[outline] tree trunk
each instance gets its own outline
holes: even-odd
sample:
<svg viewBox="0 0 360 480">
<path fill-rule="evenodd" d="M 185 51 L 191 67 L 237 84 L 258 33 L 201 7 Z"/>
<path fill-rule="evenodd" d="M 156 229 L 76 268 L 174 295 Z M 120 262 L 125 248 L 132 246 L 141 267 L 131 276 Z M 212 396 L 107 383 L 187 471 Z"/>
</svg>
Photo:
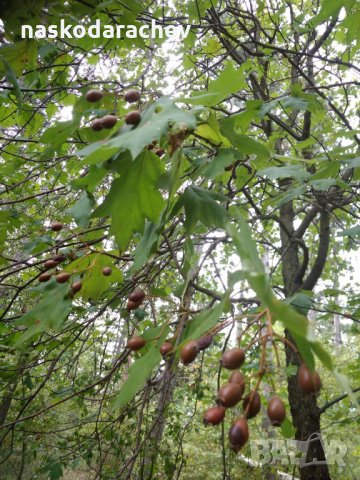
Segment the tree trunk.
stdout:
<svg viewBox="0 0 360 480">
<path fill-rule="evenodd" d="M 142 466 L 141 479 L 145 479 L 149 480 L 153 478 L 153 474 L 159 451 L 159 447 L 165 426 L 166 414 L 166 409 L 171 401 L 176 384 L 176 370 L 177 364 L 173 355 L 167 362 L 161 383 L 157 407 L 152 424 L 150 436 L 146 454 L 143 460 Z M 189 311 L 194 290 L 189 283 L 183 298 L 181 312 L 179 318 L 178 333 L 177 338 L 179 342 L 189 316 Z"/>
<path fill-rule="evenodd" d="M 286 297 L 290 297 L 302 287 L 302 280 L 299 274 L 301 270 L 298 253 L 299 243 L 295 237 L 294 224 L 294 220 L 295 216 L 292 201 L 280 207 L 280 216 L 283 223 L 281 227 L 282 257 L 282 273 Z M 315 396 L 306 395 L 299 389 L 296 376 L 290 376 L 288 379 L 288 394 L 291 413 L 296 432 L 295 436 L 296 440 L 305 442 L 315 435 L 320 439 L 320 414 Z M 322 464 L 318 463 L 326 460 L 324 451 L 320 440 L 309 443 L 305 461 L 306 463 L 313 462 L 310 466 L 300 466 L 300 480 L 330 480 L 330 476 L 327 464 Z M 300 360 L 295 352 L 286 344 L 286 361 L 287 365 L 300 365 Z M 321 251 L 320 260 L 318 255 L 314 265 L 318 268 L 318 273 L 320 277 L 322 269 L 317 262 L 321 260 L 324 255 L 323 249 Z M 290 332 L 286 331 L 286 338 L 293 343 L 296 343 L 292 337 Z M 308 278 L 312 275 L 311 279 L 313 284 L 314 274 L 312 269 Z M 324 239 L 319 238 L 319 251 L 320 249 L 320 244 Z"/>
</svg>

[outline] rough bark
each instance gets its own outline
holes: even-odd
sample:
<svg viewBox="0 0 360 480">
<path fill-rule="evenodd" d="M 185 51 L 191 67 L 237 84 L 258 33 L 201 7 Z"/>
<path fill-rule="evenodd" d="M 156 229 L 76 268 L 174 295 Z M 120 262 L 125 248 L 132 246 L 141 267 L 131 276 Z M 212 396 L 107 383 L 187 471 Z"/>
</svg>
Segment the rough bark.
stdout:
<svg viewBox="0 0 360 480">
<path fill-rule="evenodd" d="M 289 297 L 303 287 L 299 273 L 300 269 L 299 254 L 299 243 L 295 237 L 294 224 L 295 215 L 292 202 L 290 202 L 281 207 L 280 215 L 285 228 L 281 228 L 282 256 L 282 272 L 286 296 Z M 289 376 L 288 381 L 288 392 L 291 414 L 296 431 L 295 438 L 300 441 L 306 441 L 313 435 L 320 435 L 321 430 L 320 421 L 320 413 L 315 396 L 304 395 L 297 385 L 296 376 Z M 305 281 L 310 288 L 314 287 L 322 271 L 326 259 L 329 240 L 328 219 L 328 212 L 322 212 L 321 217 L 320 236 L 317 257 L 308 277 Z M 300 480 L 331 480 L 327 464 L 314 463 L 300 468 Z M 305 462 L 325 461 L 325 454 L 320 440 L 310 443 Z M 300 360 L 295 352 L 287 346 L 286 351 L 286 365 L 300 365 Z M 286 331 L 286 338 L 295 344 L 295 342 L 290 333 Z"/>
<path fill-rule="evenodd" d="M 143 460 L 141 478 L 150 480 L 153 476 L 159 451 L 159 445 L 164 431 L 166 416 L 166 410 L 172 399 L 176 383 L 177 372 L 176 374 L 177 364 L 173 355 L 167 362 L 161 383 L 156 411 L 152 425 L 148 444 L 146 454 Z M 189 317 L 189 311 L 194 290 L 190 283 L 189 284 L 184 295 L 182 303 L 181 313 L 179 317 L 178 334 L 178 339 L 180 339 L 184 328 Z"/>
</svg>

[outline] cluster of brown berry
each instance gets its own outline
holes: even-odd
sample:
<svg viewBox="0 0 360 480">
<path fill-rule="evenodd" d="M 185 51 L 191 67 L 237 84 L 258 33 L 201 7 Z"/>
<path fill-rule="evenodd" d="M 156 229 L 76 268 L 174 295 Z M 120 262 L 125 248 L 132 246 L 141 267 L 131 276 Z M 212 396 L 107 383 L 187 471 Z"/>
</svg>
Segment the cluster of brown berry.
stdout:
<svg viewBox="0 0 360 480">
<path fill-rule="evenodd" d="M 112 129 L 116 124 L 118 119 L 117 115 L 109 114 L 103 117 L 94 119 L 91 124 L 91 128 L 95 131 L 100 131 L 104 129 Z M 138 125 L 141 119 L 141 112 L 138 110 L 134 110 L 127 113 L 125 117 L 125 123 L 129 125 Z M 135 89 L 131 89 L 124 93 L 124 100 L 129 103 L 135 103 L 140 101 L 141 97 L 141 93 Z M 92 89 L 87 92 L 85 96 L 86 100 L 91 103 L 95 103 L 102 99 L 104 95 L 101 91 Z M 158 142 L 154 141 L 149 144 L 147 148 L 160 157 L 165 154 L 165 150 L 156 146 Z"/>
<path fill-rule="evenodd" d="M 249 438 L 249 432 L 248 419 L 255 417 L 261 411 L 261 401 L 260 396 L 257 390 L 261 380 L 262 375 L 259 375 L 260 379 L 255 389 L 249 392 L 244 398 L 243 397 L 245 390 L 245 379 L 242 373 L 236 370 L 242 365 L 245 359 L 245 352 L 240 348 L 235 348 L 224 352 L 221 361 L 222 367 L 233 371 L 230 376 L 227 383 L 220 388 L 217 395 L 217 405 L 209 408 L 204 414 L 204 425 L 218 425 L 224 420 L 226 409 L 233 407 L 243 398 L 243 414 L 242 416 L 235 419 L 232 424 L 228 434 L 229 442 L 233 450 L 238 451 L 245 445 Z M 297 373 L 297 382 L 300 390 L 307 395 L 316 394 L 321 390 L 321 382 L 319 374 L 315 371 L 312 372 L 305 364 L 301 364 Z M 276 395 L 269 399 L 267 407 L 267 415 L 272 425 L 276 427 L 280 426 L 286 417 L 286 410 L 284 402 Z"/>
<path fill-rule="evenodd" d="M 249 439 L 249 434 L 248 419 L 255 417 L 260 412 L 261 406 L 261 401 L 260 396 L 257 390 L 259 383 L 256 388 L 243 397 L 246 386 L 244 375 L 238 369 L 245 362 L 245 351 L 239 347 L 224 351 L 220 362 L 222 367 L 233 371 L 230 376 L 227 383 L 222 386 L 218 391 L 216 401 L 218 405 L 208 408 L 204 414 L 204 425 L 218 425 L 224 420 L 226 409 L 231 408 L 238 404 L 243 398 L 243 415 L 234 420 L 228 434 L 230 445 L 236 451 L 240 450 Z M 269 418 L 273 426 L 280 426 L 286 416 L 286 412 L 285 405 L 279 397 L 275 396 L 269 400 L 267 411 Z"/>
<path fill-rule="evenodd" d="M 91 128 L 96 131 L 99 131 L 105 128 L 110 129 L 114 127 L 117 122 L 118 118 L 116 115 L 108 114 L 101 118 L 95 118 L 91 124 Z M 130 125 L 137 125 L 141 119 L 141 115 L 139 110 L 133 110 L 127 114 L 125 118 L 125 122 Z M 91 103 L 95 103 L 101 100 L 104 95 L 101 91 L 92 89 L 88 91 L 85 96 L 86 100 Z M 127 91 L 124 96 L 125 101 L 129 103 L 134 103 L 139 101 L 141 97 L 141 93 L 137 90 L 133 89 Z"/>
<path fill-rule="evenodd" d="M 48 281 L 53 277 L 49 270 L 56 268 L 59 264 L 65 261 L 68 257 L 63 254 L 58 254 L 44 261 L 43 265 L 44 271 L 40 274 L 38 278 L 39 282 L 43 283 Z M 67 282 L 71 278 L 71 273 L 64 271 L 56 273 L 55 278 L 56 282 L 62 284 Z M 70 295 L 74 295 L 80 291 L 82 287 L 82 280 L 76 280 L 71 284 L 70 289 Z M 56 221 L 52 222 L 50 227 L 52 231 L 58 232 L 62 230 L 65 226 L 60 222 Z M 112 272 L 111 267 L 107 266 L 102 268 L 102 274 L 105 276 L 110 276 Z"/>
<path fill-rule="evenodd" d="M 261 400 L 258 390 L 265 370 L 258 372 L 258 380 L 256 386 L 244 396 L 246 385 L 245 377 L 239 369 L 245 361 L 245 350 L 241 348 L 233 348 L 224 351 L 220 361 L 221 367 L 232 371 L 227 383 L 220 387 L 217 393 L 216 404 L 205 411 L 203 419 L 205 425 L 218 425 L 224 420 L 227 409 L 234 407 L 242 400 L 242 407 L 243 413 L 233 421 L 228 434 L 230 446 L 235 451 L 239 451 L 247 442 L 249 438 L 249 429 L 248 420 L 256 416 L 261 411 Z M 200 351 L 205 349 L 211 345 L 215 331 L 210 334 L 206 334 L 197 340 L 189 340 L 180 347 L 180 360 L 184 365 L 188 365 L 194 361 Z M 297 376 L 297 383 L 299 388 L 304 394 L 311 395 L 318 394 L 321 388 L 321 380 L 318 372 L 310 370 L 303 362 L 298 369 Z M 286 417 L 286 406 L 279 396 L 275 395 L 269 399 L 267 406 L 267 414 L 272 426 L 279 427 Z M 140 289 L 135 289 L 128 298 L 128 310 L 136 309 L 145 297 L 145 293 Z M 127 346 L 131 351 L 138 351 L 146 344 L 146 340 L 140 336 L 134 336 L 128 341 Z M 164 357 L 175 352 L 174 344 L 168 340 L 160 346 L 160 352 Z"/>
</svg>

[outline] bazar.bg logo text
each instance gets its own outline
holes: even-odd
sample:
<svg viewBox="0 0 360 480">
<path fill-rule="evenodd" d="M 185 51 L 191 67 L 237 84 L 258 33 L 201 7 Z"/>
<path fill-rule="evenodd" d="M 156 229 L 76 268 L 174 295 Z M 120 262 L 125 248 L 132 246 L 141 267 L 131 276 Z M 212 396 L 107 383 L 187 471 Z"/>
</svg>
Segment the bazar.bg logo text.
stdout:
<svg viewBox="0 0 360 480">
<path fill-rule="evenodd" d="M 347 447 L 344 442 L 337 440 L 333 440 L 327 441 L 327 439 L 314 433 L 307 441 L 301 441 L 288 439 L 282 440 L 263 439 L 251 441 L 250 447 L 251 449 L 251 459 L 260 464 L 269 464 L 298 465 L 300 468 L 312 465 L 327 464 L 332 465 L 345 466 L 344 458 L 347 452 Z M 316 441 L 321 443 L 322 447 L 326 454 L 326 460 L 322 460 L 315 458 L 311 458 L 311 452 L 315 451 L 309 448 L 311 443 Z"/>
</svg>

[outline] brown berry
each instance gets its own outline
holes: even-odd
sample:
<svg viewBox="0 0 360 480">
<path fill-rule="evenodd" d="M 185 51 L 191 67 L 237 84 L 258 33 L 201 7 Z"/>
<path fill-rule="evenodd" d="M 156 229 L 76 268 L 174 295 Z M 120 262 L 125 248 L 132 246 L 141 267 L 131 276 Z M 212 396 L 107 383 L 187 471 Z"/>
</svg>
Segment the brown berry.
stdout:
<svg viewBox="0 0 360 480">
<path fill-rule="evenodd" d="M 139 336 L 134 336 L 128 340 L 127 344 L 127 348 L 128 348 L 133 351 L 137 351 L 141 349 L 146 343 L 146 341 L 143 337 Z"/>
<path fill-rule="evenodd" d="M 56 231 L 56 232 L 62 230 L 63 228 L 63 224 L 60 222 L 55 221 L 57 222 L 52 222 L 51 225 L 51 230 Z"/>
<path fill-rule="evenodd" d="M 219 404 L 224 407 L 229 408 L 235 406 L 241 399 L 245 389 L 245 384 L 229 383 L 222 386 L 219 390 L 217 396 L 217 400 Z"/>
<path fill-rule="evenodd" d="M 61 254 L 57 254 L 59 255 L 55 255 L 52 260 L 58 263 L 61 263 L 65 261 L 67 257 L 65 256 L 67 255 Z"/>
<path fill-rule="evenodd" d="M 229 431 L 228 437 L 231 447 L 236 451 L 238 451 L 245 445 L 249 438 L 249 433 L 248 424 L 246 418 L 241 417 L 236 419 L 233 423 Z"/>
<path fill-rule="evenodd" d="M 80 291 L 82 287 L 82 283 L 79 279 L 78 281 L 73 282 L 71 286 L 71 289 L 73 293 L 76 293 Z"/>
<path fill-rule="evenodd" d="M 93 89 L 92 89 L 88 91 L 87 92 L 85 96 L 86 100 L 91 103 L 94 103 L 102 99 L 103 98 L 103 94 L 101 91 Z"/>
<path fill-rule="evenodd" d="M 101 119 L 100 119 L 102 127 L 108 129 L 114 127 L 117 122 L 118 118 L 114 115 L 106 115 Z"/>
<path fill-rule="evenodd" d="M 40 273 L 39 279 L 38 277 L 39 281 L 40 282 L 46 282 L 50 279 L 52 275 L 49 273 L 45 272 L 41 274 Z"/>
<path fill-rule="evenodd" d="M 139 307 L 139 303 L 138 302 L 128 301 L 126 307 L 129 312 L 138 308 Z"/>
<path fill-rule="evenodd" d="M 128 113 L 125 118 L 125 122 L 130 125 L 136 125 L 140 122 L 141 116 L 140 112 L 137 110 L 135 110 Z"/>
<path fill-rule="evenodd" d="M 235 372 L 232 372 L 228 380 L 229 383 L 245 384 L 245 379 L 242 373 L 238 371 L 233 371 Z"/>
<path fill-rule="evenodd" d="M 140 288 L 137 288 L 129 295 L 128 300 L 140 304 L 144 300 L 146 295 L 144 291 Z"/>
<path fill-rule="evenodd" d="M 297 381 L 298 385 L 301 390 L 306 394 L 315 394 L 319 392 L 322 386 L 320 377 L 317 371 L 314 370 L 313 373 L 304 363 L 298 368 Z"/>
<path fill-rule="evenodd" d="M 220 424 L 223 420 L 225 416 L 225 408 L 220 406 L 214 406 L 207 409 L 204 414 L 203 421 L 203 422 L 205 426 L 212 425 L 216 425 Z"/>
<path fill-rule="evenodd" d="M 194 361 L 199 351 L 198 344 L 195 340 L 190 340 L 181 348 L 180 355 L 181 360 L 184 365 L 187 365 Z"/>
<path fill-rule="evenodd" d="M 149 150 L 153 150 L 155 147 L 157 143 L 157 142 L 155 139 L 154 141 L 149 144 L 148 144 L 146 148 Z"/>
<path fill-rule="evenodd" d="M 62 272 L 57 275 L 56 276 L 56 280 L 57 282 L 63 284 L 61 283 L 66 283 L 69 279 L 71 275 L 67 272 Z"/>
<path fill-rule="evenodd" d="M 44 267 L 47 269 L 51 269 L 57 266 L 58 264 L 58 262 L 57 261 L 53 259 L 49 259 L 44 262 Z"/>
<path fill-rule="evenodd" d="M 283 402 L 279 397 L 275 396 L 269 400 L 267 409 L 267 413 L 272 425 L 275 426 L 280 426 L 286 416 L 286 410 L 285 406 Z"/>
<path fill-rule="evenodd" d="M 160 157 L 164 155 L 165 154 L 165 150 L 161 148 L 155 148 L 153 151 L 153 153 Z"/>
<path fill-rule="evenodd" d="M 101 131 L 103 129 L 102 120 L 97 118 L 98 119 L 94 119 L 91 124 L 91 128 L 95 131 Z"/>
<path fill-rule="evenodd" d="M 232 348 L 234 349 L 226 350 L 223 354 L 223 355 L 221 359 L 221 363 L 222 367 L 233 370 L 238 368 L 244 363 L 245 357 L 245 353 L 243 349 L 239 348 Z"/>
<path fill-rule="evenodd" d="M 167 341 L 163 343 L 160 348 L 160 352 L 163 357 L 169 354 L 173 349 L 173 345 L 169 342 L 168 343 Z"/>
<path fill-rule="evenodd" d="M 206 335 L 197 340 L 199 350 L 204 350 L 210 346 L 213 340 L 213 336 L 211 335 Z"/>
<path fill-rule="evenodd" d="M 124 96 L 125 101 L 129 103 L 134 103 L 139 101 L 141 97 L 141 93 L 138 90 L 132 89 L 126 92 Z"/>
<path fill-rule="evenodd" d="M 255 392 L 251 392 L 244 398 L 243 403 L 244 416 L 249 419 L 255 417 L 259 412 L 261 408 L 261 400 L 259 395 L 257 391 L 253 391 Z"/>
<path fill-rule="evenodd" d="M 112 270 L 111 267 L 108 266 L 104 266 L 102 270 L 102 274 L 105 276 L 110 276 L 112 274 Z"/>
</svg>

